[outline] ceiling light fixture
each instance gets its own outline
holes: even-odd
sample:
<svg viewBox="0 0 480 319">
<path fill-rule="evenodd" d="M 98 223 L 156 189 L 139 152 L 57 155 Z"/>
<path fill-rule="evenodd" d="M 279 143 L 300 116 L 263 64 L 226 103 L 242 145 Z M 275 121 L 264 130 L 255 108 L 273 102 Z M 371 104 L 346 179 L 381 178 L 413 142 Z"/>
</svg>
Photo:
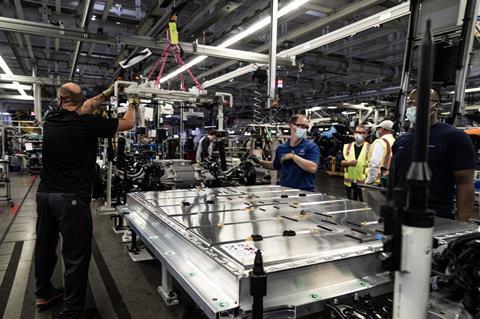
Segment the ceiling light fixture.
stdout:
<svg viewBox="0 0 480 319">
<path fill-rule="evenodd" d="M 260 67 L 264 65 L 251 64 L 244 67 L 240 68 L 228 73 L 210 80 L 204 82 L 203 84 L 203 88 L 205 89 L 207 88 L 226 81 L 228 80 L 232 80 L 237 77 L 257 70 Z"/>
<path fill-rule="evenodd" d="M 2 56 L 0 56 L 0 68 L 8 75 L 13 76 L 13 73 L 9 67 L 6 63 Z M 19 93 L 23 96 L 27 97 L 28 96 L 27 94 L 22 87 L 21 87 L 19 82 L 14 81 L 13 84 L 17 86 L 17 89 Z"/>
<path fill-rule="evenodd" d="M 248 36 L 269 25 L 271 20 L 271 16 L 270 15 L 266 17 L 253 24 L 246 29 L 227 39 L 221 43 L 218 47 L 222 48 L 226 48 L 240 41 Z M 205 60 L 207 56 L 202 55 L 195 58 L 181 67 L 161 78 L 160 83 L 163 83 L 173 78 L 182 73 L 193 66 Z M 278 19 L 285 15 L 297 9 L 301 6 L 310 0 L 293 0 L 288 4 L 278 11 Z"/>
<path fill-rule="evenodd" d="M 473 93 L 480 92 L 480 87 L 474 87 L 476 88 L 471 88 L 465 89 L 465 93 Z M 455 91 L 452 91 L 448 92 L 449 95 L 451 95 L 455 94 Z"/>
</svg>

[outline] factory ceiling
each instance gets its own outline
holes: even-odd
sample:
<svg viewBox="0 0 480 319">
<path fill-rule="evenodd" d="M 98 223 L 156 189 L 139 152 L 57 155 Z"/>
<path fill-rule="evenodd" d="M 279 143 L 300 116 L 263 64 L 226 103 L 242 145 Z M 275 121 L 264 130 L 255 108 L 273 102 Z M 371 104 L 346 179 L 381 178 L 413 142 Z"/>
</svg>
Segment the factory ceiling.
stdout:
<svg viewBox="0 0 480 319">
<path fill-rule="evenodd" d="M 62 26 L 67 30 L 82 30 L 86 33 L 111 40 L 103 42 L 79 41 L 66 37 L 60 38 L 17 32 L 0 27 L 0 53 L 13 74 L 58 79 L 62 82 L 71 79 L 94 93 L 109 84 L 118 76 L 146 75 L 162 52 L 162 44 L 152 50 L 152 56 L 125 72 L 119 66 L 118 62 L 143 49 L 123 40 L 131 35 L 164 41 L 166 27 L 170 16 L 175 11 L 177 15 L 180 41 L 187 43 L 197 40 L 201 44 L 215 46 L 254 23 L 269 15 L 269 1 L 247 0 L 134 0 L 77 1 L 55 0 L 5 0 L 0 3 L 0 16 L 36 22 L 57 27 Z M 408 19 L 407 15 L 296 56 L 296 65 L 282 64 L 278 66 L 277 77 L 283 80 L 281 99 L 283 105 L 301 108 L 307 105 L 316 105 L 329 101 L 348 101 L 356 98 L 369 99 L 373 98 L 392 99 L 400 81 Z M 403 1 L 361 0 L 311 0 L 278 20 L 278 52 L 291 48 L 398 5 Z M 253 92 L 267 89 L 259 72 L 246 74 L 214 86 L 208 89 L 233 93 L 237 106 L 247 109 L 252 104 Z M 210 57 L 191 67 L 201 83 L 249 64 L 249 62 Z M 269 27 L 265 27 L 231 46 L 229 48 L 268 54 Z M 0 98 L 17 94 L 13 87 L 3 84 L 0 88 Z M 55 95 L 55 86 L 43 86 L 43 96 L 47 99 Z M 177 76 L 162 85 L 177 90 L 179 88 Z M 176 69 L 176 64 L 169 59 L 165 75 Z M 184 51 L 183 58 L 186 63 L 197 57 Z M 293 0 L 279 0 L 280 9 Z M 13 99 L 7 103 L 28 103 L 32 102 Z M 188 86 L 194 86 L 188 76 L 184 76 Z"/>
</svg>

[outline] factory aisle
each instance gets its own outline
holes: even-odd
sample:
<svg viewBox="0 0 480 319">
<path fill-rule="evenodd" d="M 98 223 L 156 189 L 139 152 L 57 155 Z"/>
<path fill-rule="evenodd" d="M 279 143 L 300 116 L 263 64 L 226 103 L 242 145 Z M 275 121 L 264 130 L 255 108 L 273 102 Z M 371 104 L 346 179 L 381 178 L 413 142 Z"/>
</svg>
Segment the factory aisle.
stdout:
<svg viewBox="0 0 480 319">
<path fill-rule="evenodd" d="M 130 260 L 125 244 L 121 243 L 120 235 L 114 234 L 111 227 L 112 223 L 109 216 L 100 216 L 94 215 L 94 236 L 87 294 L 87 307 L 97 307 L 102 318 L 117 318 L 122 319 L 137 318 L 141 319 L 156 318 L 168 319 L 173 318 L 180 318 L 183 312 L 183 306 L 175 306 L 167 309 L 155 291 L 161 280 L 160 265 L 154 261 L 135 263 Z M 0 317 L 5 319 L 22 318 L 48 319 L 55 318 L 61 308 L 61 302 L 45 312 L 37 312 L 34 306 L 35 299 L 34 288 L 34 268 L 33 257 L 35 242 L 35 230 L 36 218 L 35 195 L 39 179 L 31 176 L 14 176 L 12 183 L 12 193 L 15 206 L 11 209 L 6 202 L 0 202 Z M 54 286 L 62 286 L 62 263 L 58 262 L 53 281 Z"/>
</svg>

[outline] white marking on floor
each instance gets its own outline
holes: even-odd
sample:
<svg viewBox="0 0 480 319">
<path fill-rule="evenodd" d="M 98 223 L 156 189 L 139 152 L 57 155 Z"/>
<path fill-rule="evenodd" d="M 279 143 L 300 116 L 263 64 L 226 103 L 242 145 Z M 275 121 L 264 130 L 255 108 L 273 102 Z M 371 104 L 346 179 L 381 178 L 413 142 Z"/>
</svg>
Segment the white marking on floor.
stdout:
<svg viewBox="0 0 480 319">
<path fill-rule="evenodd" d="M 24 242 L 20 258 L 11 291 L 4 314 L 4 318 L 20 318 L 21 316 L 22 308 L 30 271 L 32 260 L 35 244 L 35 240 L 30 240 Z"/>
</svg>

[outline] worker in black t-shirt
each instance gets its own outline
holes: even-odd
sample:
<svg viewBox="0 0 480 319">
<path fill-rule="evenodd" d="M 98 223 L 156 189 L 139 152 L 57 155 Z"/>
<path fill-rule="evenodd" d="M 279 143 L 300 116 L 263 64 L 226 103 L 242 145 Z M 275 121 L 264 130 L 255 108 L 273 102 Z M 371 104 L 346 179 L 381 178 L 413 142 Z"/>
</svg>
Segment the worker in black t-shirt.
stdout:
<svg viewBox="0 0 480 319">
<path fill-rule="evenodd" d="M 36 198 L 38 219 L 36 227 L 37 235 L 35 251 L 36 305 L 40 310 L 46 309 L 63 296 L 64 306 L 57 318 L 73 318 L 96 317 L 96 308 L 84 311 L 86 290 L 88 279 L 88 271 L 91 253 L 92 227 L 92 219 L 90 209 L 90 202 L 94 178 L 97 147 L 97 138 L 113 137 L 116 132 L 132 129 L 135 123 L 135 109 L 138 104 L 138 98 L 130 99 L 128 109 L 121 119 L 113 119 L 96 117 L 90 114 L 105 100 L 113 94 L 113 86 L 89 100 L 84 99 L 81 88 L 73 83 L 66 83 L 57 91 L 58 110 L 48 114 L 43 125 L 43 168 Z M 65 268 L 64 277 L 64 290 L 54 288 L 50 282 L 57 258 L 56 249 L 60 233 L 62 237 L 62 254 Z"/>
<path fill-rule="evenodd" d="M 428 201 L 428 207 L 436 212 L 436 216 L 453 219 L 457 216 L 458 220 L 467 221 L 472 215 L 474 199 L 474 189 L 473 178 L 475 166 L 475 154 L 470 138 L 462 131 L 448 124 L 438 122 L 437 114 L 441 100 L 440 93 L 433 88 L 430 97 L 430 123 L 428 157 L 428 164 L 431 171 L 431 180 Z M 406 177 L 411 163 L 414 139 L 414 127 L 413 130 L 400 136 L 394 144 L 392 150 L 396 173 L 395 175 L 396 185 L 402 187 L 406 186 Z M 412 90 L 407 100 L 408 105 L 407 116 L 411 123 L 415 123 L 416 113 L 416 90 Z M 455 193 L 457 210 L 455 215 L 454 206 Z"/>
</svg>

